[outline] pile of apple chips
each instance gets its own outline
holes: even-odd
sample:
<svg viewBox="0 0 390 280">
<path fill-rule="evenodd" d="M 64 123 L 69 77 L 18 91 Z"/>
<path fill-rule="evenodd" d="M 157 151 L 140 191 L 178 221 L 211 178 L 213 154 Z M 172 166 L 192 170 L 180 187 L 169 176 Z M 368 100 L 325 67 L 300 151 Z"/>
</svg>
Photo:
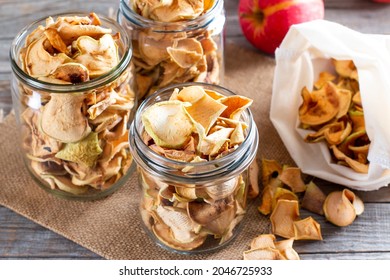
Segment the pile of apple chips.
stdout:
<svg viewBox="0 0 390 280">
<path fill-rule="evenodd" d="M 310 92 L 305 86 L 301 93 L 303 101 L 299 109 L 299 118 L 302 128 L 315 131 L 306 135 L 304 140 L 309 143 L 326 142 L 336 163 L 342 165 L 352 168 L 355 171 L 361 173 L 368 173 L 369 162 L 367 158 L 370 142 L 365 127 L 364 115 L 359 87 L 358 72 L 352 60 L 337 60 L 331 59 L 335 68 L 336 75 L 326 72 L 320 73 L 319 78 L 315 83 L 313 91 Z"/>
</svg>

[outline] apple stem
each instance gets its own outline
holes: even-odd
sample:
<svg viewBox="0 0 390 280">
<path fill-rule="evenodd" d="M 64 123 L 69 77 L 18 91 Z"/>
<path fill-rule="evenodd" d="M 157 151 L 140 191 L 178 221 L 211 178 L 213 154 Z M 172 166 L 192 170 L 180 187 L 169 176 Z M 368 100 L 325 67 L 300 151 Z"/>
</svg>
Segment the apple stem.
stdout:
<svg viewBox="0 0 390 280">
<path fill-rule="evenodd" d="M 264 20 L 264 14 L 262 10 L 256 9 L 257 10 L 253 10 L 252 13 L 242 13 L 241 16 L 242 18 L 250 20 L 257 24 L 262 24 Z"/>
</svg>

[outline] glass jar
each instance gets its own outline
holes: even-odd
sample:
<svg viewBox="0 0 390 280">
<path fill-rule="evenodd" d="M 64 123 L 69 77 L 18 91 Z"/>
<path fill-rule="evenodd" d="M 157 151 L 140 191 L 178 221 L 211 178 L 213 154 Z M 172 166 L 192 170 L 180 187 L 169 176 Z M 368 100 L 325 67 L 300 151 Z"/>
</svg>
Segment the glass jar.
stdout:
<svg viewBox="0 0 390 280">
<path fill-rule="evenodd" d="M 256 156 L 258 144 L 258 132 L 250 110 L 246 108 L 241 114 L 240 125 L 245 124 L 246 128 L 244 132 L 245 138 L 241 144 L 232 151 L 230 150 L 221 157 L 210 160 L 194 160 L 187 162 L 165 157 L 148 146 L 145 141 L 145 128 L 143 119 L 143 113 L 154 104 L 168 100 L 176 88 L 180 90 L 188 86 L 199 85 L 205 89 L 227 96 L 236 96 L 232 92 L 220 86 L 201 83 L 185 83 L 171 86 L 158 91 L 143 102 L 138 109 L 130 129 L 130 148 L 137 166 L 138 181 L 142 192 L 140 203 L 140 211 L 145 229 L 152 239 L 163 248 L 179 253 L 193 253 L 208 252 L 223 247 L 237 235 L 246 211 L 248 186 L 249 182 L 248 168 Z"/>
<path fill-rule="evenodd" d="M 121 0 L 117 20 L 128 32 L 131 38 L 133 47 L 133 55 L 132 62 L 135 68 L 135 81 L 137 85 L 137 91 L 139 100 L 159 89 L 173 84 L 189 82 L 203 82 L 213 84 L 222 84 L 224 75 L 224 36 L 225 16 L 223 0 L 216 0 L 210 1 L 211 5 L 206 11 L 196 18 L 170 22 L 163 22 L 148 18 L 140 15 L 141 11 L 136 6 L 141 4 L 147 5 L 141 0 Z"/>
<path fill-rule="evenodd" d="M 137 100 L 134 92 L 130 86 L 134 76 L 130 64 L 132 54 L 131 43 L 125 31 L 113 20 L 93 14 L 81 14 L 61 14 L 39 20 L 21 30 L 11 45 L 10 56 L 13 75 L 11 83 L 13 106 L 21 136 L 22 149 L 26 166 L 39 186 L 51 193 L 60 197 L 78 200 L 91 200 L 105 197 L 123 185 L 133 169 L 132 159 L 128 143 L 128 128 L 134 114 Z"/>
</svg>

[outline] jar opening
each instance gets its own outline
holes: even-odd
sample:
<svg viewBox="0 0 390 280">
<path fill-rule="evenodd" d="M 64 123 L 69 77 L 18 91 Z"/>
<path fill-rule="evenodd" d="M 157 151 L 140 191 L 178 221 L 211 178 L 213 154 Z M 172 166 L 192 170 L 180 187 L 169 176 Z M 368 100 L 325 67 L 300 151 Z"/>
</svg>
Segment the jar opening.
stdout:
<svg viewBox="0 0 390 280">
<path fill-rule="evenodd" d="M 120 44 L 118 45 L 119 57 L 119 63 L 108 72 L 94 79 L 77 84 L 57 84 L 39 80 L 31 76 L 23 70 L 20 66 L 19 58 L 21 50 L 24 46 L 26 37 L 40 25 L 44 25 L 46 17 L 39 19 L 22 29 L 16 36 L 11 45 L 9 53 L 12 70 L 16 77 L 27 85 L 37 90 L 49 91 L 55 93 L 83 92 L 95 89 L 108 83 L 115 81 L 129 65 L 132 55 L 131 42 L 127 33 L 116 21 L 100 15 L 99 16 L 103 26 L 107 26 L 113 29 L 113 32 L 117 32 L 120 33 Z M 76 16 L 88 16 L 88 14 L 86 13 L 73 12 L 75 13 L 66 13 L 53 15 L 53 17 Z"/>
<path fill-rule="evenodd" d="M 196 85 L 222 92 L 228 95 L 235 95 L 234 93 L 220 86 L 203 83 L 186 83 L 178 85 L 173 85 L 160 90 L 155 93 L 143 102 L 140 106 L 134 118 L 130 131 L 130 146 L 134 157 L 138 164 L 145 165 L 145 168 L 159 176 L 164 176 L 173 179 L 174 181 L 188 183 L 189 181 L 195 184 L 205 181 L 210 181 L 211 178 L 217 179 L 224 176 L 233 177 L 240 173 L 247 168 L 254 158 L 256 154 L 258 142 L 258 133 L 250 109 L 246 109 L 242 115 L 242 120 L 248 124 L 245 140 L 232 152 L 220 158 L 204 162 L 186 162 L 170 159 L 158 154 L 147 146 L 142 139 L 142 135 L 144 128 L 141 119 L 141 113 L 149 106 L 153 103 L 168 99 L 175 88 L 181 88 Z M 183 167 L 190 172 L 182 172 Z"/>
<path fill-rule="evenodd" d="M 173 33 L 178 32 L 189 31 L 201 28 L 205 28 L 207 26 L 213 21 L 215 17 L 223 11 L 223 0 L 214 0 L 213 6 L 205 13 L 198 17 L 194 19 L 185 20 L 176 22 L 165 22 L 155 21 L 144 17 L 134 11 L 133 7 L 129 6 L 132 1 L 126 0 L 120 0 L 120 4 L 118 12 L 118 17 L 117 21 L 120 22 L 120 13 L 129 21 L 138 26 L 142 28 L 152 28 L 154 32 Z"/>
</svg>

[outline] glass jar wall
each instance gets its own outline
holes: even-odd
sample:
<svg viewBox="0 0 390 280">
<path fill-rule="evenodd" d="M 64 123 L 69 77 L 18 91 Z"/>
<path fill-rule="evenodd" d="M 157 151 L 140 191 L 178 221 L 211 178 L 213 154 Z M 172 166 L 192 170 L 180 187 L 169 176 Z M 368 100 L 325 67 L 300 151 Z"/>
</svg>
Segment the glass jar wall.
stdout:
<svg viewBox="0 0 390 280">
<path fill-rule="evenodd" d="M 221 84 L 224 74 L 224 34 L 225 17 L 223 0 L 207 1 L 195 1 L 193 6 L 188 7 L 156 5 L 152 7 L 146 0 L 121 0 L 117 20 L 128 32 L 132 42 L 134 51 L 132 62 L 135 68 L 135 80 L 139 100 L 159 89 L 176 83 L 195 82 L 203 82 L 213 84 Z M 169 5 L 178 5 L 178 1 L 174 1 Z"/>
<path fill-rule="evenodd" d="M 212 251 L 226 245 L 237 235 L 246 211 L 248 186 L 248 168 L 256 156 L 258 141 L 258 132 L 249 109 L 245 108 L 238 114 L 234 112 L 234 120 L 227 117 L 220 117 L 212 123 L 206 137 L 202 143 L 199 135 L 205 131 L 196 125 L 199 134 L 194 133 L 179 147 L 181 131 L 187 119 L 174 107 L 181 106 L 179 100 L 183 89 L 193 87 L 201 87 L 206 94 L 201 99 L 188 91 L 186 96 L 201 103 L 206 112 L 207 103 L 225 103 L 217 100 L 226 97 L 238 97 L 228 90 L 219 86 L 200 83 L 187 83 L 173 86 L 162 89 L 144 101 L 138 109 L 130 130 L 130 148 L 137 166 L 138 181 L 142 192 L 140 204 L 140 212 L 146 230 L 155 242 L 168 250 L 180 253 L 195 253 Z M 158 119 L 153 118 L 154 113 L 148 111 L 157 104 L 154 109 L 159 110 Z M 165 115 L 172 125 L 158 128 L 156 124 L 166 125 Z M 240 143 L 237 145 L 236 131 L 242 131 Z M 188 109 L 194 120 L 201 116 Z M 185 102 L 183 106 L 194 109 L 196 101 L 191 105 Z M 226 112 L 231 110 L 223 106 L 222 111 Z M 249 100 L 244 98 L 240 99 L 242 104 Z M 165 131 L 169 131 L 169 135 L 164 139 Z M 182 128 L 176 130 L 176 125 Z M 210 146 L 211 141 L 216 144 Z"/>
<path fill-rule="evenodd" d="M 21 144 L 26 165 L 38 185 L 51 193 L 64 198 L 85 200 L 105 197 L 122 185 L 130 173 L 132 164 L 132 158 L 128 146 L 128 129 L 137 101 L 132 87 L 134 74 L 130 64 L 132 54 L 131 43 L 126 32 L 113 20 L 93 14 L 79 14 L 61 14 L 39 20 L 24 28 L 13 41 L 10 52 L 11 63 L 13 72 L 12 81 L 12 91 L 13 105 L 20 130 Z"/>
</svg>

